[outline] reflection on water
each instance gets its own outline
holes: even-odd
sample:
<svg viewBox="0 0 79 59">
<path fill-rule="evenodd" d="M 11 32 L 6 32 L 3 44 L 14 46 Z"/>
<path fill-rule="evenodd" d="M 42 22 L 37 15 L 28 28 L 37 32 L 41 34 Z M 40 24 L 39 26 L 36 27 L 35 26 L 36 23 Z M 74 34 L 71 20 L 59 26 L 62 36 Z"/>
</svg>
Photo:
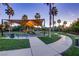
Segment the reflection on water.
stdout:
<svg viewBox="0 0 79 59">
<path fill-rule="evenodd" d="M 10 37 L 12 33 L 10 34 L 11 33 L 6 33 L 3 35 L 7 38 L 4 39 L 28 39 L 28 37 L 33 37 L 37 35 L 25 34 L 14 34 L 14 38 L 12 38 Z"/>
<path fill-rule="evenodd" d="M 5 34 L 6 39 L 28 39 L 29 36 L 34 36 L 34 35 L 22 34 L 14 34 L 14 38 L 10 38 L 10 35 L 12 34 L 7 34 L 9 33 Z"/>
<path fill-rule="evenodd" d="M 13 33 L 5 32 L 4 35 L 6 38 L 4 39 L 28 39 L 28 37 L 37 37 L 35 36 L 39 37 L 43 37 L 45 35 L 40 33 L 34 34 L 25 34 L 27 33 L 23 34 L 25 33 L 21 34 L 18 34 L 14 33 L 14 38 L 10 38 L 10 35 Z"/>
<path fill-rule="evenodd" d="M 6 39 L 28 39 L 28 37 L 19 37 L 15 36 L 14 38 L 9 38 L 11 37 L 7 36 Z"/>
</svg>

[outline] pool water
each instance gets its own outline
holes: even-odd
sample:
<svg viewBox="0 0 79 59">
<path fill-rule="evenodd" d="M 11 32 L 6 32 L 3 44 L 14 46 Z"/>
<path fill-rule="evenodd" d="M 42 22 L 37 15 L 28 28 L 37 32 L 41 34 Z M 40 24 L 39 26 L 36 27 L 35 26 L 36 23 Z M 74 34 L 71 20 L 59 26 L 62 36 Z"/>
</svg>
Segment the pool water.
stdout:
<svg viewBox="0 0 79 59">
<path fill-rule="evenodd" d="M 26 34 L 14 34 L 14 38 L 11 38 L 10 35 L 12 34 L 7 34 L 6 36 L 5 34 L 5 39 L 28 39 L 29 36 Z"/>
<path fill-rule="evenodd" d="M 19 37 L 15 36 L 14 38 L 10 38 L 9 36 L 4 39 L 28 39 L 28 37 Z"/>
</svg>

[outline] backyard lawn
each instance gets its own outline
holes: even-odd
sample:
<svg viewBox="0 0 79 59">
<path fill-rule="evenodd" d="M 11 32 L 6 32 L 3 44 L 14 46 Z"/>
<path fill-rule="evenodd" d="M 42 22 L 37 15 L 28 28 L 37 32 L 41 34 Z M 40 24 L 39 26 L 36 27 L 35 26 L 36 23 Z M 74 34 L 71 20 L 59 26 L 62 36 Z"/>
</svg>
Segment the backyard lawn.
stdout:
<svg viewBox="0 0 79 59">
<path fill-rule="evenodd" d="M 0 39 L 0 51 L 7 50 L 19 49 L 26 48 L 30 48 L 29 40 L 27 39 L 18 39 L 20 40 L 14 39 Z"/>
<path fill-rule="evenodd" d="M 49 44 L 54 42 L 61 38 L 59 35 L 53 34 L 52 35 L 50 39 L 48 36 L 43 37 L 39 37 L 39 39 L 43 41 L 45 44 Z"/>
</svg>

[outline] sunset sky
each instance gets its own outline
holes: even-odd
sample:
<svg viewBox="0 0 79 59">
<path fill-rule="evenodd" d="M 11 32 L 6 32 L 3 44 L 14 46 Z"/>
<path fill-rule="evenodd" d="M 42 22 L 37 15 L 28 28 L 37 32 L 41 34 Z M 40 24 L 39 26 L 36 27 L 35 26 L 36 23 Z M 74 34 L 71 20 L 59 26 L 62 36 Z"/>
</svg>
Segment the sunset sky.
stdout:
<svg viewBox="0 0 79 59">
<path fill-rule="evenodd" d="M 27 15 L 29 19 L 34 19 L 35 12 L 36 14 L 37 12 L 40 13 L 42 19 L 43 18 L 44 18 L 46 22 L 45 26 L 46 25 L 48 28 L 49 24 L 49 6 L 45 5 L 47 4 L 39 3 L 11 3 L 13 4 L 9 4 L 13 9 L 15 13 L 14 16 L 10 17 L 13 19 L 21 19 L 24 14 L 26 14 Z M 55 18 L 55 21 L 58 21 L 56 20 L 61 19 L 62 22 L 65 21 L 69 22 L 68 23 L 68 24 L 73 21 L 78 19 L 76 18 L 79 18 L 79 4 L 75 3 L 77 4 L 73 3 L 58 3 L 54 5 L 56 6 L 58 10 L 58 14 Z M 1 5 L 0 8 L 0 22 L 1 24 L 1 19 L 6 19 L 9 17 L 5 14 L 5 10 L 7 7 L 3 5 Z"/>
</svg>

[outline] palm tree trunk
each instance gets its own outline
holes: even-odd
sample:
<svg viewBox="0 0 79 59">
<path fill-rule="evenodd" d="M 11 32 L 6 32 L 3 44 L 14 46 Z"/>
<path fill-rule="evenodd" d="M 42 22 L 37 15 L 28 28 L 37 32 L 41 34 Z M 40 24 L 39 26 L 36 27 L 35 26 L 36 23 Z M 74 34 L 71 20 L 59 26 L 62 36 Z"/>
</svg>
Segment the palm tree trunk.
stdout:
<svg viewBox="0 0 79 59">
<path fill-rule="evenodd" d="M 2 23 L 1 34 L 3 37 L 3 20 L 2 18 Z"/>
<path fill-rule="evenodd" d="M 44 30 L 45 28 L 45 18 L 44 20 Z M 44 37 L 45 35 L 45 29 L 44 31 Z"/>
<path fill-rule="evenodd" d="M 49 15 L 50 13 L 49 18 L 50 16 L 49 21 L 50 23 L 49 24 L 50 28 L 49 26 L 49 37 L 51 37 L 51 4 L 50 2 L 49 9 Z"/>
<path fill-rule="evenodd" d="M 11 30 L 11 29 L 9 26 L 9 34 Z M 10 14 L 9 16 L 9 21 L 10 19 Z M 10 25 L 10 24 L 9 23 L 9 25 Z"/>
<path fill-rule="evenodd" d="M 9 21 L 10 19 L 10 14 L 9 16 Z"/>
<path fill-rule="evenodd" d="M 59 33 L 60 31 L 60 22 L 59 24 Z"/>
<path fill-rule="evenodd" d="M 54 14 L 53 16 L 53 33 L 54 31 Z"/>
</svg>

